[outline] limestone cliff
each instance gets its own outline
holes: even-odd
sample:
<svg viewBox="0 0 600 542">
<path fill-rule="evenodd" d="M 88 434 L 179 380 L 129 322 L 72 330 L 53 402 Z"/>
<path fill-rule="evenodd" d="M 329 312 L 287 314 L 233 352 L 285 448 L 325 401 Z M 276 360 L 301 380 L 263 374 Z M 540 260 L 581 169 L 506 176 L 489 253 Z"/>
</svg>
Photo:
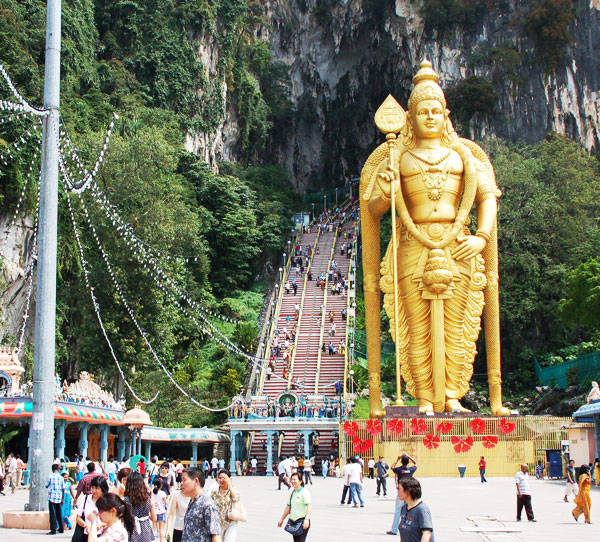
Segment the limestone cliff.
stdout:
<svg viewBox="0 0 600 542">
<path fill-rule="evenodd" d="M 428 57 L 441 75 L 441 85 L 449 90 L 471 76 L 491 84 L 491 105 L 478 111 L 462 127 L 462 134 L 476 138 L 491 134 L 514 140 L 538 141 L 548 132 L 564 133 L 580 141 L 588 150 L 597 149 L 600 138 L 600 85 L 597 52 L 600 45 L 600 3 L 596 0 L 576 0 L 572 2 L 573 14 L 567 29 L 571 39 L 563 46 L 557 45 L 560 60 L 550 70 L 540 59 L 539 47 L 523 27 L 523 22 L 533 5 L 544 4 L 541 0 L 503 0 L 494 2 L 470 1 L 479 7 L 475 20 L 466 25 L 458 21 L 442 30 L 432 25 L 422 0 L 269 0 L 264 4 L 268 22 L 255 33 L 268 40 L 274 61 L 285 65 L 289 74 L 288 94 L 294 108 L 293 120 L 274 127 L 268 149 L 268 157 L 286 165 L 300 192 L 310 186 L 339 185 L 351 175 L 357 175 L 369 150 L 381 140 L 373 124 L 373 113 L 390 91 L 402 104 L 406 104 L 416 67 L 423 57 Z M 214 134 L 195 137 L 189 146 L 211 161 L 236 158 L 236 126 L 238 121 L 234 108 L 228 106 L 223 122 Z"/>
</svg>

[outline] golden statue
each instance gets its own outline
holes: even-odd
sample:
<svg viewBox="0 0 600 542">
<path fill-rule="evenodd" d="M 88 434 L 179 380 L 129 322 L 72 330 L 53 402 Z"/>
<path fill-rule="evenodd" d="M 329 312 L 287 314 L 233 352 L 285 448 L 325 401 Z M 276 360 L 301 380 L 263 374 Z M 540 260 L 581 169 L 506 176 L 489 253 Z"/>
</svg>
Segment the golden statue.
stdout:
<svg viewBox="0 0 600 542">
<path fill-rule="evenodd" d="M 384 308 L 390 320 L 390 330 L 396 346 L 397 405 L 402 405 L 400 374 L 405 378 L 407 392 L 418 400 L 419 412 L 440 412 L 467 411 L 459 402 L 469 389 L 483 308 L 491 408 L 494 415 L 509 414 L 502 404 L 500 368 L 497 232 L 497 199 L 501 194 L 496 185 L 493 168 L 485 152 L 474 142 L 457 137 L 449 117 L 444 94 L 438 83 L 439 77 L 426 59 L 413 79 L 415 86 L 409 98 L 408 115 L 390 94 L 375 115 L 375 123 L 388 139 L 372 153 L 363 167 L 360 184 L 364 281 L 371 416 L 381 416 L 380 383 L 380 289 L 384 294 Z M 391 208 L 392 238 L 380 264 L 380 217 Z M 472 235 L 469 214 L 476 204 L 477 230 Z"/>
</svg>

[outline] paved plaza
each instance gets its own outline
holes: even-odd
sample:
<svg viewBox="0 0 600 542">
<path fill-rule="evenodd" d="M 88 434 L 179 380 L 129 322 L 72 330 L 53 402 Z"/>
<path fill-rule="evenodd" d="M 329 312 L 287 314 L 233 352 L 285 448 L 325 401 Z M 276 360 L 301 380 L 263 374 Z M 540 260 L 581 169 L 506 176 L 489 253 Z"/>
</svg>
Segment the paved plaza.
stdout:
<svg viewBox="0 0 600 542">
<path fill-rule="evenodd" d="M 600 488 L 592 487 L 592 526 L 574 522 L 570 514 L 573 504 L 563 502 L 564 481 L 532 480 L 532 501 L 537 523 L 529 523 L 523 511 L 524 522 L 516 523 L 515 518 L 515 486 L 512 478 L 490 478 L 488 484 L 481 484 L 478 478 L 423 478 L 424 499 L 433 512 L 436 542 L 555 542 L 561 542 L 581 539 L 594 540 L 600 535 Z M 390 490 L 387 499 L 375 497 L 375 480 L 365 480 L 364 491 L 366 508 L 355 508 L 339 505 L 342 487 L 341 480 L 330 478 L 324 480 L 317 477 L 309 490 L 313 498 L 313 523 L 308 540 L 327 542 L 332 541 L 349 542 L 398 539 L 385 534 L 391 524 L 394 508 L 394 499 Z M 234 478 L 248 512 L 249 521 L 240 528 L 238 542 L 291 542 L 291 537 L 276 525 L 285 504 L 287 491 L 276 491 L 276 478 L 254 477 Z M 19 542 L 49 540 L 44 532 L 0 529 L 0 541 Z M 0 497 L 0 511 L 22 509 L 27 497 L 27 490 L 21 490 L 14 496 Z M 72 531 L 52 539 L 70 540 Z M 476 525 L 485 530 L 478 533 Z M 208 481 L 207 489 L 215 482 Z"/>
</svg>

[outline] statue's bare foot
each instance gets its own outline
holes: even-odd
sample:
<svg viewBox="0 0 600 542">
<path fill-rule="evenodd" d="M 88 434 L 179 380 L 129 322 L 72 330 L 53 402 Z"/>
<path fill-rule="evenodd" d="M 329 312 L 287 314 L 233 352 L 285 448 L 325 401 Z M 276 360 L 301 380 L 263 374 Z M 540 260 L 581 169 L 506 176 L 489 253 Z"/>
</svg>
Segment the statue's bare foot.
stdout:
<svg viewBox="0 0 600 542">
<path fill-rule="evenodd" d="M 434 412 L 434 410 L 433 403 L 429 401 L 423 399 L 419 399 L 418 403 L 419 405 L 419 413 L 423 414 L 424 413 L 430 412 Z"/>
<path fill-rule="evenodd" d="M 506 416 L 511 414 L 511 412 L 509 408 L 502 406 L 501 404 L 497 406 L 493 405 L 491 409 L 492 415 L 499 416 Z"/>
<path fill-rule="evenodd" d="M 470 410 L 462 406 L 458 400 L 454 399 L 447 399 L 446 402 L 445 410 L 447 413 L 458 412 L 471 412 Z"/>
</svg>

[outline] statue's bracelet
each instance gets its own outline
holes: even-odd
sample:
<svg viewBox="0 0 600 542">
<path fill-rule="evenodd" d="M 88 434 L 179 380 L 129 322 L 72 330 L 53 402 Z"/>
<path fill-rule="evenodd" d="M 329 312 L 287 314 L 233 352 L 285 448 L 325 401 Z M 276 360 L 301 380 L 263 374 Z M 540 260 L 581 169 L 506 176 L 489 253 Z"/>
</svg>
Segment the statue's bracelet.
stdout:
<svg viewBox="0 0 600 542">
<path fill-rule="evenodd" d="M 475 235 L 478 237 L 484 238 L 488 243 L 490 240 L 490 235 L 487 233 L 483 231 L 478 230 Z"/>
</svg>

